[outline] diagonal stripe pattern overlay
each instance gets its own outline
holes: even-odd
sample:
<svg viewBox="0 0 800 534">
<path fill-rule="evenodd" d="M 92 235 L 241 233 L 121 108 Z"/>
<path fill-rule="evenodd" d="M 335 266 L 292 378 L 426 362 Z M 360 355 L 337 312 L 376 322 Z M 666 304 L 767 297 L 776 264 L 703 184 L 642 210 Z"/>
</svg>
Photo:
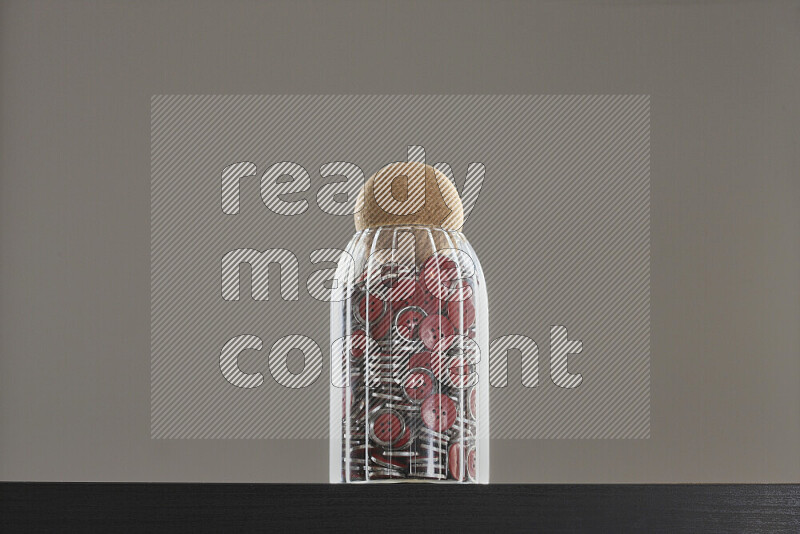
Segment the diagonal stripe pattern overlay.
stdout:
<svg viewBox="0 0 800 534">
<path fill-rule="evenodd" d="M 412 158 L 448 165 L 470 211 L 463 230 L 481 260 L 489 292 L 490 339 L 524 335 L 523 351 L 511 348 L 493 370 L 491 400 L 492 439 L 561 438 L 577 439 L 648 438 L 650 429 L 650 99 L 647 95 L 345 96 L 212 96 L 158 95 L 151 99 L 151 437 L 160 438 L 320 439 L 328 436 L 329 303 L 319 300 L 323 277 L 313 273 L 334 264 L 311 261 L 315 249 L 344 248 L 354 231 L 351 213 L 359 183 L 390 162 L 407 161 L 409 145 L 425 147 Z M 278 249 L 273 255 L 290 265 L 283 271 L 275 264 L 252 281 L 249 268 L 241 267 L 238 291 L 221 280 L 225 255 L 240 249 L 247 257 Z M 582 351 L 568 356 L 567 363 L 551 366 L 551 332 L 566 327 L 568 340 L 581 340 Z M 308 183 L 307 190 L 270 199 L 270 186 L 260 180 L 275 164 L 271 178 L 289 169 L 296 175 L 294 185 L 277 178 L 281 192 Z M 230 345 L 243 348 L 235 364 L 219 359 L 224 346 L 236 336 L 245 336 Z M 484 183 L 464 184 L 470 163 L 485 165 Z M 253 376 L 236 387 L 225 378 L 237 372 Z M 561 383 L 578 387 L 559 387 L 550 376 L 567 373 L 571 378 Z M 293 345 L 321 358 L 305 362 Z M 557 337 L 556 348 L 571 342 Z"/>
</svg>

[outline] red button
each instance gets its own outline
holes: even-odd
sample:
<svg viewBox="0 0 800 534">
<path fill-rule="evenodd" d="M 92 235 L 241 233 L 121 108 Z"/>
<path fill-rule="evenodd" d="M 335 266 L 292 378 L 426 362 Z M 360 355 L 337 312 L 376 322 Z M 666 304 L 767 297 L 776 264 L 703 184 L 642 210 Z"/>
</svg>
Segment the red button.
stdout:
<svg viewBox="0 0 800 534">
<path fill-rule="evenodd" d="M 342 410 L 343 418 L 347 418 L 349 414 L 349 409 L 352 408 L 354 396 L 353 395 L 350 387 L 343 388 L 342 406 Z"/>
<path fill-rule="evenodd" d="M 448 370 L 451 383 L 455 388 L 462 388 L 467 385 L 471 377 L 471 373 L 470 366 L 464 358 L 458 357 L 451 360 Z"/>
<path fill-rule="evenodd" d="M 409 369 L 418 368 L 424 368 L 432 371 L 436 379 L 440 381 L 442 380 L 443 375 L 442 371 L 446 368 L 449 358 L 445 355 L 437 352 L 433 353 L 429 352 L 422 352 L 413 355 L 409 359 Z"/>
<path fill-rule="evenodd" d="M 458 267 L 452 259 L 444 255 L 437 254 L 432 256 L 425 261 L 421 270 L 421 278 L 426 288 L 432 295 L 440 300 L 446 300 L 452 292 L 453 283 L 458 280 L 460 275 Z"/>
<path fill-rule="evenodd" d="M 471 391 L 469 395 L 469 402 L 468 407 L 469 405 L 470 416 L 475 419 L 477 419 L 477 387 L 474 387 Z"/>
<path fill-rule="evenodd" d="M 404 446 L 408 445 L 411 438 L 411 432 L 409 427 L 406 427 L 404 432 L 400 438 L 394 443 L 390 445 L 396 449 L 406 447 Z"/>
<path fill-rule="evenodd" d="M 427 427 L 440 433 L 445 431 L 452 427 L 455 422 L 457 415 L 457 408 L 455 402 L 448 396 L 441 394 L 434 394 L 426 399 L 422 404 L 420 408 L 423 422 Z"/>
<path fill-rule="evenodd" d="M 437 314 L 441 313 L 443 303 L 426 289 L 424 284 L 421 282 L 416 283 L 416 289 L 410 301 L 413 305 L 420 307 L 428 314 Z"/>
<path fill-rule="evenodd" d="M 378 413 L 372 423 L 370 430 L 375 441 L 382 445 L 388 446 L 398 441 L 403 436 L 405 429 L 405 425 L 401 417 L 393 411 L 385 410 Z"/>
<path fill-rule="evenodd" d="M 453 336 L 455 332 L 453 325 L 447 317 L 440 315 L 429 315 L 420 323 L 419 330 L 419 335 L 425 347 L 432 351 L 441 352 L 448 350 L 454 341 Z"/>
<path fill-rule="evenodd" d="M 414 277 L 401 277 L 394 282 L 389 293 L 389 300 L 394 303 L 402 301 L 406 302 L 410 302 L 416 291 L 418 284 Z"/>
<path fill-rule="evenodd" d="M 408 467 L 407 461 L 394 457 L 387 456 L 378 452 L 375 452 L 370 455 L 370 459 L 376 464 L 381 467 L 392 469 L 404 469 Z"/>
<path fill-rule="evenodd" d="M 419 326 L 425 318 L 425 314 L 422 310 L 411 308 L 406 308 L 398 313 L 396 324 L 397 331 L 400 336 L 407 340 L 412 340 L 416 338 L 418 334 L 418 330 Z"/>
<path fill-rule="evenodd" d="M 391 327 L 394 314 L 390 308 L 386 313 L 384 313 L 379 322 L 372 327 L 370 332 L 373 339 L 380 340 L 385 338 Z"/>
<path fill-rule="evenodd" d="M 431 361 L 431 352 L 421 352 L 411 356 L 409 359 L 409 370 L 415 368 L 424 368 L 432 370 Z"/>
<path fill-rule="evenodd" d="M 367 338 L 366 333 L 362 330 L 355 330 L 352 334 L 350 339 L 351 347 L 350 354 L 353 359 L 361 359 L 364 355 L 366 347 L 366 342 Z"/>
<path fill-rule="evenodd" d="M 471 447 L 467 454 L 467 474 L 471 480 L 475 480 L 476 476 L 477 462 L 476 457 L 476 447 Z"/>
<path fill-rule="evenodd" d="M 461 332 L 465 331 L 475 322 L 475 309 L 471 298 L 468 298 L 462 301 L 450 301 L 447 305 L 447 312 L 448 316 L 455 328 Z"/>
<path fill-rule="evenodd" d="M 443 382 L 448 375 L 447 371 L 449 366 L 450 358 L 448 355 L 440 352 L 435 352 L 431 354 L 432 369 L 437 379 Z"/>
<path fill-rule="evenodd" d="M 416 368 L 411 371 L 406 378 L 403 385 L 406 396 L 413 402 L 419 402 L 425 399 L 433 392 L 435 385 L 435 380 L 431 371 L 423 368 Z"/>
<path fill-rule="evenodd" d="M 349 473 L 349 477 L 346 476 L 347 472 L 343 470 L 342 472 L 344 480 L 351 481 L 365 481 L 365 472 L 362 470 L 352 469 Z"/>
<path fill-rule="evenodd" d="M 375 296 L 370 294 L 371 295 L 364 295 L 359 302 L 358 307 L 360 317 L 364 322 L 375 323 L 380 319 L 384 311 L 384 302 Z"/>
<path fill-rule="evenodd" d="M 455 261 L 450 257 L 445 254 L 437 254 L 432 255 L 424 261 L 420 269 L 421 277 L 430 277 L 454 270 L 457 268 Z"/>
<path fill-rule="evenodd" d="M 450 295 L 449 301 L 461 301 L 471 299 L 473 295 L 473 288 L 469 281 L 463 277 L 465 273 L 461 273 L 462 277 L 453 283 L 454 287 Z"/>
<path fill-rule="evenodd" d="M 382 300 L 390 300 L 393 293 L 397 299 L 397 294 L 402 295 L 402 287 L 408 288 L 409 279 L 413 285 L 414 280 L 414 276 L 405 268 L 395 263 L 388 263 L 381 266 L 373 266 L 374 275 L 367 280 L 367 288 L 370 294 Z"/>
<path fill-rule="evenodd" d="M 462 449 L 460 443 L 456 442 L 449 447 L 448 454 L 448 462 L 451 475 L 458 481 L 462 481 L 464 477 L 464 473 L 462 471 Z"/>
</svg>

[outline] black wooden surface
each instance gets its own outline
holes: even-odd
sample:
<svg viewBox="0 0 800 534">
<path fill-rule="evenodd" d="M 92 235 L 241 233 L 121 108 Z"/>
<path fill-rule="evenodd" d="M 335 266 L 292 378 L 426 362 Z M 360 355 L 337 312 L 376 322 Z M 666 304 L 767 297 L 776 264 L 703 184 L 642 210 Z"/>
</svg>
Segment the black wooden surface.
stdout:
<svg viewBox="0 0 800 534">
<path fill-rule="evenodd" d="M 363 486 L 319 485 L 22 483 L 0 484 L 0 524 L 3 532 L 30 531 L 54 532 L 99 530 L 147 532 L 156 530 L 223 531 L 293 531 L 319 529 L 334 532 L 489 531 L 610 532 L 800 532 L 800 486 L 782 485 L 505 485 L 471 486 L 397 485 Z"/>
</svg>

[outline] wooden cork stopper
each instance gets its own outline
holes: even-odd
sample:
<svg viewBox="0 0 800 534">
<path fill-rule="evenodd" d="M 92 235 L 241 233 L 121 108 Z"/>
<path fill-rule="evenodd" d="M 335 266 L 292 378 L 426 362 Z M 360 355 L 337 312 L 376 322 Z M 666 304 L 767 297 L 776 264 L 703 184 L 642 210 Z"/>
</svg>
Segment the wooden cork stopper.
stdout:
<svg viewBox="0 0 800 534">
<path fill-rule="evenodd" d="M 367 180 L 356 201 L 355 225 L 357 231 L 374 227 L 413 225 L 439 227 L 449 230 L 460 231 L 464 223 L 463 206 L 454 185 L 446 176 L 429 165 L 418 162 L 397 162 L 385 166 Z"/>
</svg>

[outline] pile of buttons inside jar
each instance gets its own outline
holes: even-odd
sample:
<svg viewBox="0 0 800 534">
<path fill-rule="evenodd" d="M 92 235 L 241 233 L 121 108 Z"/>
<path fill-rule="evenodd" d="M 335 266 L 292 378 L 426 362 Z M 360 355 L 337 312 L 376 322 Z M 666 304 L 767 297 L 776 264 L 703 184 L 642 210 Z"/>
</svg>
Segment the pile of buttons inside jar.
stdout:
<svg viewBox="0 0 800 534">
<path fill-rule="evenodd" d="M 343 390 L 343 479 L 348 481 L 421 479 L 463 482 L 476 480 L 477 391 L 474 372 L 477 348 L 475 307 L 472 299 L 474 279 L 466 278 L 454 259 L 438 252 L 423 262 L 418 273 L 405 271 L 391 261 L 365 273 L 354 284 L 345 313 L 349 313 L 350 339 L 343 363 L 349 386 Z"/>
</svg>

